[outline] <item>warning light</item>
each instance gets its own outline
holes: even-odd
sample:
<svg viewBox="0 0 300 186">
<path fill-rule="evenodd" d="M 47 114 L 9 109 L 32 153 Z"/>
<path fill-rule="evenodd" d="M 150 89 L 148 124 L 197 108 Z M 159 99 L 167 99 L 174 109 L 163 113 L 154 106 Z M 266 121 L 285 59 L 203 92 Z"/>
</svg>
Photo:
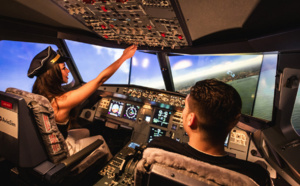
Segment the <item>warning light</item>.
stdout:
<svg viewBox="0 0 300 186">
<path fill-rule="evenodd" d="M 95 0 L 83 0 L 84 3 L 89 4 L 93 4 L 97 1 Z"/>
<path fill-rule="evenodd" d="M 152 28 L 152 26 L 150 25 L 146 27 L 149 29 L 147 30 L 151 30 Z"/>
<path fill-rule="evenodd" d="M 178 37 L 177 35 L 178 39 L 182 40 L 183 39 L 182 35 L 178 35 Z"/>
<path fill-rule="evenodd" d="M 107 10 L 105 6 L 101 6 L 101 9 L 105 12 L 107 12 Z"/>
<path fill-rule="evenodd" d="M 164 37 L 166 36 L 165 33 L 161 33 L 161 36 Z"/>
<path fill-rule="evenodd" d="M 102 28 L 105 29 L 106 29 L 106 26 L 105 25 L 101 25 Z"/>
<path fill-rule="evenodd" d="M 13 108 L 13 104 L 9 102 L 1 100 L 1 106 L 6 108 L 11 109 Z"/>
<path fill-rule="evenodd" d="M 107 39 L 108 39 L 108 36 L 106 35 L 103 36 Z"/>
</svg>

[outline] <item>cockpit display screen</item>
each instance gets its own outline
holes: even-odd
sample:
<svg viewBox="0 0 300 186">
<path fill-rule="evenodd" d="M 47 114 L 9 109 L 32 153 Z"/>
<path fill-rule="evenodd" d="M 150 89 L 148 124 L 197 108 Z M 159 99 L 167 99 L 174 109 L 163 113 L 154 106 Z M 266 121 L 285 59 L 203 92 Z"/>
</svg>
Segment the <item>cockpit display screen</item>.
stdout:
<svg viewBox="0 0 300 186">
<path fill-rule="evenodd" d="M 123 109 L 124 103 L 119 101 L 113 100 L 112 99 L 109 107 L 108 114 L 111 115 L 115 116 L 120 117 Z"/>
<path fill-rule="evenodd" d="M 228 134 L 224 143 L 224 146 L 227 147 L 228 147 L 228 143 L 230 134 Z"/>
<path fill-rule="evenodd" d="M 166 135 L 166 131 L 164 130 L 152 127 L 150 127 L 149 137 L 148 139 L 148 143 L 149 143 L 156 137 L 164 136 Z"/>
<path fill-rule="evenodd" d="M 125 108 L 125 110 L 123 116 L 124 118 L 132 120 L 136 120 L 137 115 L 140 108 L 140 106 L 137 106 L 132 104 L 126 103 Z"/>
<path fill-rule="evenodd" d="M 168 126 L 171 113 L 172 112 L 160 109 L 156 109 L 156 110 L 153 117 L 152 123 L 159 126 L 167 128 Z"/>
</svg>

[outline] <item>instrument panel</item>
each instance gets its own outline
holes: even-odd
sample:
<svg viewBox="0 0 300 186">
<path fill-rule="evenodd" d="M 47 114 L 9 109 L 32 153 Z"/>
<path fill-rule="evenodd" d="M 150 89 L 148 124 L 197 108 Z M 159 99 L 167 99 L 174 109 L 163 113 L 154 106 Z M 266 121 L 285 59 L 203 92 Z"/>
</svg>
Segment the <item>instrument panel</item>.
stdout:
<svg viewBox="0 0 300 186">
<path fill-rule="evenodd" d="M 155 137 L 163 136 L 167 136 L 179 142 L 187 143 L 189 138 L 183 127 L 183 122 L 182 113 L 184 106 L 185 95 L 171 92 L 136 86 L 128 86 L 106 85 L 99 87 L 98 92 L 101 98 L 92 109 L 85 110 L 81 115 L 84 117 L 89 116 L 88 120 L 93 121 L 97 120 L 104 121 L 106 127 L 113 129 L 125 128 L 132 131 L 130 140 L 99 173 L 102 178 L 94 185 L 134 185 L 134 169 L 139 159 L 141 158 L 143 150 Z M 251 140 L 251 131 L 243 130 L 240 126 L 245 125 L 240 122 L 237 126 L 232 129 L 227 138 L 224 144 L 224 149 L 229 155 L 239 159 L 247 160 L 249 158 L 262 160 L 262 157 L 254 157 L 252 151 L 257 151 Z M 180 101 L 177 106 L 169 101 L 173 98 Z M 94 113 L 91 114 L 85 114 L 86 111 Z"/>
<path fill-rule="evenodd" d="M 114 129 L 121 127 L 134 129 L 131 140 L 141 145 L 149 143 L 154 137 L 163 136 L 168 136 L 180 142 L 188 142 L 188 137 L 183 127 L 183 122 L 182 113 L 184 106 L 185 95 L 177 93 L 137 86 L 132 85 L 132 86 L 106 85 L 99 87 L 97 94 L 103 98 L 95 105 L 94 110 L 88 109 L 82 112 L 81 116 L 83 117 L 88 116 L 89 121 L 100 120 L 105 121 L 105 126 Z M 248 149 L 250 139 L 246 132 L 235 127 L 228 136 L 227 140 L 224 145 L 227 152 L 232 152 L 241 159 L 245 159 Z M 91 114 L 87 114 L 84 112 L 91 112 Z M 174 102 L 170 100 L 176 100 Z"/>
<path fill-rule="evenodd" d="M 182 114 L 181 110 L 176 110 L 163 108 L 158 106 L 146 104 L 115 98 L 106 97 L 101 99 L 95 112 L 94 118 L 97 120 L 101 120 L 102 119 L 106 121 L 106 126 L 110 128 L 116 129 L 120 127 L 125 127 L 134 129 L 132 140 L 138 142 L 142 144 L 146 144 L 150 142 L 154 137 L 163 136 L 168 136 L 178 141 L 186 142 L 188 141 L 188 137 L 183 128 Z"/>
</svg>

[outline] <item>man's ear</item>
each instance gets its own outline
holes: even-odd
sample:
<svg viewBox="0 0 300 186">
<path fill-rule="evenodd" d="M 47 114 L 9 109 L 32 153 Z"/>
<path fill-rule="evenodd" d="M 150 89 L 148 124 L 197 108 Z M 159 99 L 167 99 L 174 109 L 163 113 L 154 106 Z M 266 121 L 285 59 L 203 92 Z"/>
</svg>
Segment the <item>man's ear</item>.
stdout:
<svg viewBox="0 0 300 186">
<path fill-rule="evenodd" d="M 191 112 L 190 112 L 187 117 L 187 124 L 190 128 L 195 129 L 197 126 L 197 119 L 195 113 Z"/>
</svg>

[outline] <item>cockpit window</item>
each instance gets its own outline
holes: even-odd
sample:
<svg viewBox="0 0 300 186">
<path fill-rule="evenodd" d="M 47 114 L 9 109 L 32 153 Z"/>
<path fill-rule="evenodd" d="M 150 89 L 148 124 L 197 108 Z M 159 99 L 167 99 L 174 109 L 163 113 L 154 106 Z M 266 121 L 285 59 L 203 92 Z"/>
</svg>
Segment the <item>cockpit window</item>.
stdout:
<svg viewBox="0 0 300 186">
<path fill-rule="evenodd" d="M 272 118 L 273 101 L 274 97 L 275 78 L 276 72 L 277 58 L 277 54 L 264 54 L 263 61 L 260 74 L 258 86 L 253 115 L 253 116 L 267 120 L 271 120 Z"/>
<path fill-rule="evenodd" d="M 120 58 L 122 54 L 124 49 L 116 49 L 105 47 L 94 45 L 78 42 L 66 40 L 67 45 L 69 49 L 79 71 L 83 79 L 83 81 L 87 82 L 97 77 L 98 74 L 115 61 Z M 108 79 L 105 83 L 108 84 L 128 84 L 129 75 L 130 59 L 124 62 L 114 75 Z"/>
<path fill-rule="evenodd" d="M 132 64 L 131 79 L 130 84 L 138 85 L 143 86 L 160 89 L 165 89 L 165 85 L 162 77 L 162 73 L 161 73 L 159 64 L 157 56 L 154 54 L 150 54 L 142 52 L 137 51 L 132 59 Z"/>
<path fill-rule="evenodd" d="M 8 41 L 2 40 L 4 41 L 0 41 L 0 90 L 5 91 L 7 87 L 12 87 L 31 92 L 33 84 L 36 78 L 36 77 L 32 78 L 28 78 L 27 75 L 28 69 L 33 58 L 37 54 L 49 46 L 51 46 L 55 51 L 58 49 L 56 45 L 45 44 L 15 41 Z M 72 76 L 68 81 L 72 80 Z"/>
<path fill-rule="evenodd" d="M 187 55 L 171 56 L 169 57 L 175 89 L 177 91 L 188 95 L 190 87 L 200 80 L 212 78 L 215 78 L 231 85 L 238 91 L 241 96 L 243 104 L 242 113 L 250 115 L 252 114 L 253 102 L 254 102 L 258 79 L 262 61 L 263 55 L 256 55 L 249 55 Z"/>
<path fill-rule="evenodd" d="M 294 108 L 293 110 L 292 117 L 291 121 L 293 126 L 295 130 L 298 134 L 299 136 L 300 134 L 300 91 L 298 87 L 298 91 L 297 96 L 295 102 Z"/>
</svg>

